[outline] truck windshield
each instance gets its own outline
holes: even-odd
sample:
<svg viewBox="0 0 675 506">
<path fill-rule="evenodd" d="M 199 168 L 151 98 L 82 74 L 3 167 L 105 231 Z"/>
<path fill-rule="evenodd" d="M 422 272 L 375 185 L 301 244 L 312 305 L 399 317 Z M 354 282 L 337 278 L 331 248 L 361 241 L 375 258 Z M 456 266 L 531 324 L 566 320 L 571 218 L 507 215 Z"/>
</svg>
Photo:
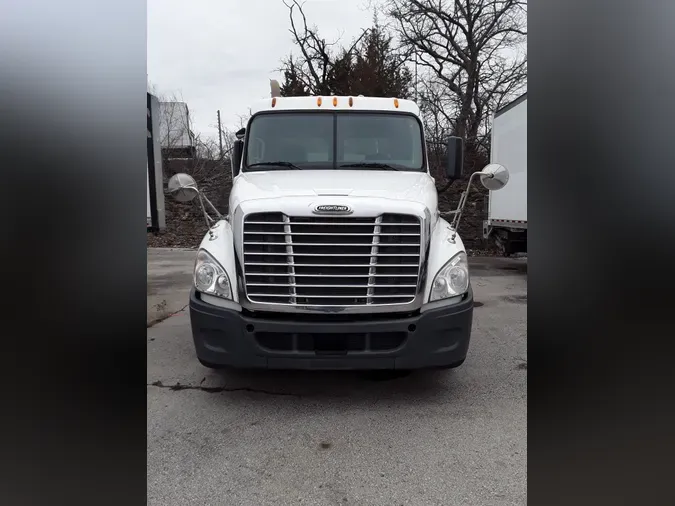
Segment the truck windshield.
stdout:
<svg viewBox="0 0 675 506">
<path fill-rule="evenodd" d="M 249 126 L 248 138 L 243 171 L 259 170 L 342 169 L 424 171 L 422 132 L 419 122 L 414 116 L 400 113 L 322 112 L 262 113 L 253 118 Z"/>
</svg>

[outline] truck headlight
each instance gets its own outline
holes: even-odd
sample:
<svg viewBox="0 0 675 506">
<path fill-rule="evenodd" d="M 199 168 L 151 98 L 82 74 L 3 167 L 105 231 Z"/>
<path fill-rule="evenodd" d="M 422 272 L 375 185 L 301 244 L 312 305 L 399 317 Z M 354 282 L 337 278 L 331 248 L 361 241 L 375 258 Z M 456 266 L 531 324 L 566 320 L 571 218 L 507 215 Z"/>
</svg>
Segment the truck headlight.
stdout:
<svg viewBox="0 0 675 506">
<path fill-rule="evenodd" d="M 468 290 L 469 284 L 469 275 L 467 258 L 465 252 L 460 252 L 449 261 L 445 265 L 437 274 L 433 282 L 430 295 L 429 302 L 440 300 L 464 294 Z"/>
<path fill-rule="evenodd" d="M 232 293 L 230 281 L 226 272 L 223 268 L 209 253 L 204 250 L 199 250 L 195 264 L 194 273 L 194 286 L 199 292 L 224 298 L 232 299 Z"/>
</svg>

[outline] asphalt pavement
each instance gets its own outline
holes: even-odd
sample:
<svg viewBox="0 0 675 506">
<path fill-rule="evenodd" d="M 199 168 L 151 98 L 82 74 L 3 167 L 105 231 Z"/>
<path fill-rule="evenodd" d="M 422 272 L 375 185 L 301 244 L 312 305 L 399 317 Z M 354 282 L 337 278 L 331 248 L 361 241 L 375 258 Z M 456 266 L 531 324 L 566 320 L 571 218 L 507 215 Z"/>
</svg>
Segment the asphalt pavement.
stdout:
<svg viewBox="0 0 675 506">
<path fill-rule="evenodd" d="M 147 464 L 149 505 L 415 505 L 525 505 L 527 488 L 527 337 L 527 260 L 495 258 L 470 259 L 476 304 L 471 345 L 466 362 L 458 370 L 418 372 L 400 378 L 349 372 L 216 372 L 203 368 L 195 358 L 186 306 L 195 252 L 187 250 L 149 250 L 148 281 L 149 326 L 147 333 Z M 161 314 L 150 314 L 156 300 L 166 300 Z"/>
</svg>

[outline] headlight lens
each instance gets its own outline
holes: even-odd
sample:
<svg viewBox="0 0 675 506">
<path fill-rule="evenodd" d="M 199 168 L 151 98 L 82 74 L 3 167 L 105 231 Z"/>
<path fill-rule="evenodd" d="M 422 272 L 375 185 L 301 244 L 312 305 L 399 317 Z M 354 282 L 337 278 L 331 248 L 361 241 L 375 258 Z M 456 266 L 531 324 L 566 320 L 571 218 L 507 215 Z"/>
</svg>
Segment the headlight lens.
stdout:
<svg viewBox="0 0 675 506">
<path fill-rule="evenodd" d="M 464 294 L 468 290 L 469 284 L 469 275 L 467 258 L 465 252 L 461 252 L 456 255 L 439 271 L 434 279 L 430 295 L 429 302 L 440 300 Z"/>
<path fill-rule="evenodd" d="M 208 253 L 204 250 L 200 250 L 197 255 L 194 271 L 194 286 L 200 292 L 225 298 L 232 299 L 232 291 L 228 275 L 219 263 Z"/>
</svg>

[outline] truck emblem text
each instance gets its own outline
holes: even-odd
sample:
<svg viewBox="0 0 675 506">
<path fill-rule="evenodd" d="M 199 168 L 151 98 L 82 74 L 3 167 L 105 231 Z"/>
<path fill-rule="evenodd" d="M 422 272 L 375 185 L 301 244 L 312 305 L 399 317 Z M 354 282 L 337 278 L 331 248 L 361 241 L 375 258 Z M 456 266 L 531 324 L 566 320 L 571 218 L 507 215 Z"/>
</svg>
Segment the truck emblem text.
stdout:
<svg viewBox="0 0 675 506">
<path fill-rule="evenodd" d="M 344 205 L 317 205 L 314 209 L 314 213 L 319 214 L 351 214 L 353 211 L 351 207 Z"/>
</svg>

